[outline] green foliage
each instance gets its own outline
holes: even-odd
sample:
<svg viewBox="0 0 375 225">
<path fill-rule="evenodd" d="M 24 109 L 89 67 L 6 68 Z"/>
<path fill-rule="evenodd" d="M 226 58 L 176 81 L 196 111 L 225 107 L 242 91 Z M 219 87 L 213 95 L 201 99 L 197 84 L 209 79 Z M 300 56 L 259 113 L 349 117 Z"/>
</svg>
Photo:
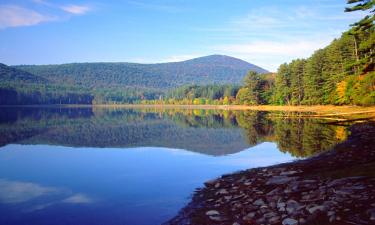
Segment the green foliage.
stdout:
<svg viewBox="0 0 375 225">
<path fill-rule="evenodd" d="M 250 71 L 244 78 L 244 85 L 238 92 L 236 96 L 236 100 L 237 104 L 252 105 L 264 104 L 268 104 L 272 102 L 272 96 L 274 89 L 274 78 L 273 74 L 259 74 L 255 72 Z"/>
<path fill-rule="evenodd" d="M 212 85 L 188 85 L 177 88 L 171 90 L 166 94 L 167 102 L 173 104 L 179 104 L 185 102 L 188 100 L 193 100 L 193 104 L 215 104 L 213 103 L 220 104 L 227 104 L 231 103 L 231 99 L 234 99 L 239 89 L 239 85 L 219 85 L 216 84 Z"/>
<path fill-rule="evenodd" d="M 287 105 L 297 105 L 304 104 L 308 105 L 327 104 L 333 104 L 340 105 L 344 104 L 367 105 L 373 105 L 375 101 L 373 92 L 375 79 L 373 73 L 374 69 L 375 43 L 374 14 L 373 13 L 357 23 L 353 24 L 351 29 L 343 34 L 339 39 L 336 39 L 329 45 L 323 49 L 317 50 L 312 56 L 305 60 L 298 59 L 291 62 L 280 65 L 277 74 L 275 84 L 275 90 L 272 98 L 274 104 Z M 349 4 L 356 3 L 356 5 L 345 11 L 370 10 L 374 7 L 374 1 L 358 0 L 348 1 Z"/>
<path fill-rule="evenodd" d="M 214 55 L 181 62 L 150 64 L 122 63 L 78 63 L 57 65 L 23 66 L 18 66 L 15 68 L 23 70 L 60 84 L 76 85 L 88 88 L 117 88 L 126 87 L 160 89 L 164 90 L 179 87 L 183 85 L 190 85 L 195 84 L 199 85 L 212 84 L 226 84 L 230 83 L 235 84 L 239 84 L 243 76 L 248 70 L 252 70 L 260 72 L 266 72 L 265 70 L 256 66 L 241 60 L 226 56 Z"/>
</svg>

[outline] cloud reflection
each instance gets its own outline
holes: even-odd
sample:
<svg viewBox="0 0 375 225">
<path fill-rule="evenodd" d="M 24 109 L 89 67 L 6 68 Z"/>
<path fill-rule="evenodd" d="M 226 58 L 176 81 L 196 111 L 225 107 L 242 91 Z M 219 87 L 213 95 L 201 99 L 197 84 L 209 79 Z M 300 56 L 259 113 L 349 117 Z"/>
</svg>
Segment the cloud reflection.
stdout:
<svg viewBox="0 0 375 225">
<path fill-rule="evenodd" d="M 36 200 L 35 204 L 30 207 L 30 205 L 24 210 L 29 211 L 41 210 L 54 205 L 63 203 L 64 204 L 86 204 L 93 203 L 94 199 L 87 195 L 82 193 L 75 193 L 68 189 L 55 187 L 45 186 L 35 183 L 29 182 L 13 181 L 5 179 L 0 179 L 0 203 L 7 204 L 19 204 L 33 201 Z M 40 203 L 39 199 L 42 199 L 43 203 Z"/>
<path fill-rule="evenodd" d="M 29 182 L 10 181 L 5 179 L 0 179 L 0 202 L 5 203 L 20 203 L 28 201 L 43 196 L 60 194 L 62 190 L 57 188 L 51 187 L 41 186 L 41 185 Z"/>
</svg>

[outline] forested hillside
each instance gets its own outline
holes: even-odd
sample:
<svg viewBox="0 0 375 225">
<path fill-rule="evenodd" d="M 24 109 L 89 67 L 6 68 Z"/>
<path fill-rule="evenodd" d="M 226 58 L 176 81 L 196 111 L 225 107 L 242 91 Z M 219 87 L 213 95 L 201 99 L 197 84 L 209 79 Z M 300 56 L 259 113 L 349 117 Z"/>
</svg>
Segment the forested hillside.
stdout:
<svg viewBox="0 0 375 225">
<path fill-rule="evenodd" d="M 374 70 L 375 56 L 375 46 L 374 1 L 362 0 L 357 1 L 348 1 L 350 5 L 345 11 L 348 12 L 359 10 L 369 12 L 367 16 L 358 22 L 352 25 L 350 29 L 342 34 L 340 38 L 333 40 L 330 45 L 322 49 L 318 50 L 310 57 L 306 59 L 296 59 L 289 63 L 282 64 L 278 69 L 274 83 L 252 72 L 247 75 L 245 79 L 245 85 L 239 92 L 237 102 L 249 104 L 303 105 L 333 104 L 338 105 L 348 104 L 363 105 L 375 105 L 375 74 Z"/>
<path fill-rule="evenodd" d="M 266 70 L 241 60 L 227 56 L 217 55 L 213 55 L 180 62 L 149 64 L 123 63 L 79 63 L 56 65 L 43 65 L 37 66 L 33 65 L 27 66 L 16 66 L 15 68 L 20 69 L 45 78 L 56 83 L 62 83 L 82 86 L 88 88 L 108 88 L 129 87 L 146 88 L 163 89 L 174 88 L 188 84 L 226 84 L 230 83 L 239 84 L 244 76 L 249 70 L 261 73 L 267 72 Z"/>
<path fill-rule="evenodd" d="M 249 70 L 261 73 L 266 72 L 266 70 L 241 60 L 227 56 L 213 55 L 180 62 L 152 64 L 118 63 L 79 63 L 56 65 L 29 65 L 16 66 L 10 67 L 0 63 L 0 104 L 4 105 L 23 104 L 113 104 L 136 103 L 146 100 L 164 99 L 173 88 L 187 85 L 215 85 L 219 87 L 235 84 L 239 85 L 243 77 Z"/>
</svg>

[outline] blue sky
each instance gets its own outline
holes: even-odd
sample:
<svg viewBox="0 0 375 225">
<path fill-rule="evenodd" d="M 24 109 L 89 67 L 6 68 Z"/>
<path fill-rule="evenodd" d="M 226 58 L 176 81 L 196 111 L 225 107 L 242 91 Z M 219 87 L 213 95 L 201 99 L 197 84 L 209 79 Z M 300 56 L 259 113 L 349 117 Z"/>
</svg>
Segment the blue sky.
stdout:
<svg viewBox="0 0 375 225">
<path fill-rule="evenodd" d="M 278 65 L 298 57 L 307 57 L 317 49 L 325 46 L 347 29 L 349 25 L 363 17 L 362 12 L 344 13 L 345 0 L 232 0 L 109 0 L 105 1 L 95 0 L 74 1 L 70 0 L 53 1 L 49 0 L 1 0 L 0 5 L 0 62 L 11 65 L 20 64 L 48 64 L 78 62 L 130 62 L 151 63 L 183 60 L 211 54 L 223 54 L 237 57 L 272 71 L 276 70 Z"/>
</svg>

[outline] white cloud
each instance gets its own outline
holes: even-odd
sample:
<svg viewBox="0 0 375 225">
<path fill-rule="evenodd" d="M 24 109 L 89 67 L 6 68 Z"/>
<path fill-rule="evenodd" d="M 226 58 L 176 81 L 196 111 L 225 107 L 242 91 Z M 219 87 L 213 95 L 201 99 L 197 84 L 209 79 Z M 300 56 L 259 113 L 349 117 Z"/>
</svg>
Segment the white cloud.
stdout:
<svg viewBox="0 0 375 225">
<path fill-rule="evenodd" d="M 159 61 L 162 62 L 178 62 L 187 60 L 203 56 L 201 55 L 188 54 L 184 55 L 173 55 Z"/>
<path fill-rule="evenodd" d="M 285 41 L 254 41 L 242 44 L 230 44 L 224 45 L 212 46 L 213 51 L 218 52 L 221 54 L 225 54 L 240 58 L 272 71 L 275 71 L 280 64 L 284 63 L 296 58 L 302 58 L 309 57 L 314 51 L 324 47 L 329 44 L 332 39 L 330 37 L 323 39 L 310 39 L 298 40 L 292 39 Z"/>
<path fill-rule="evenodd" d="M 56 19 L 55 17 L 51 16 L 43 15 L 35 11 L 29 9 L 14 5 L 0 5 L 0 29 L 9 27 L 28 26 L 35 25 L 44 22 L 52 21 Z"/>
<path fill-rule="evenodd" d="M 92 203 L 93 201 L 93 199 L 92 199 L 88 196 L 84 194 L 76 194 L 74 195 L 73 195 L 67 198 L 62 201 L 64 203 L 81 204 L 85 204 Z"/>
<path fill-rule="evenodd" d="M 328 45 L 333 39 L 339 37 L 343 31 L 347 29 L 351 23 L 363 17 L 363 13 L 348 13 L 340 12 L 336 14 L 332 14 L 330 9 L 325 8 L 318 5 L 302 5 L 296 7 L 284 8 L 272 7 L 251 9 L 248 13 L 241 16 L 230 19 L 219 27 L 198 28 L 197 30 L 201 32 L 205 32 L 210 35 L 212 40 L 219 41 L 224 44 L 214 44 L 208 47 L 208 51 L 228 55 L 242 59 L 274 72 L 280 64 L 291 61 L 292 59 L 309 57 L 313 52 Z"/>
<path fill-rule="evenodd" d="M 67 5 L 59 7 L 66 12 L 77 15 L 81 15 L 85 14 L 90 11 L 91 11 L 91 8 L 89 6 L 81 5 Z"/>
<path fill-rule="evenodd" d="M 222 45 L 213 47 L 214 50 L 227 52 L 231 53 L 248 54 L 259 54 L 276 55 L 280 55 L 292 57 L 305 57 L 312 53 L 313 51 L 323 47 L 330 42 L 324 41 L 315 41 L 317 40 L 305 41 L 307 40 L 296 41 L 290 40 L 292 41 L 284 41 L 280 42 L 274 41 L 256 41 L 245 44 L 236 44 Z"/>
<path fill-rule="evenodd" d="M 57 194 L 61 192 L 59 189 L 51 187 L 42 186 L 38 184 L 28 182 L 8 181 L 10 180 L 0 179 L 0 202 L 5 203 L 19 203 L 24 202 L 43 196 L 48 195 Z"/>
</svg>

